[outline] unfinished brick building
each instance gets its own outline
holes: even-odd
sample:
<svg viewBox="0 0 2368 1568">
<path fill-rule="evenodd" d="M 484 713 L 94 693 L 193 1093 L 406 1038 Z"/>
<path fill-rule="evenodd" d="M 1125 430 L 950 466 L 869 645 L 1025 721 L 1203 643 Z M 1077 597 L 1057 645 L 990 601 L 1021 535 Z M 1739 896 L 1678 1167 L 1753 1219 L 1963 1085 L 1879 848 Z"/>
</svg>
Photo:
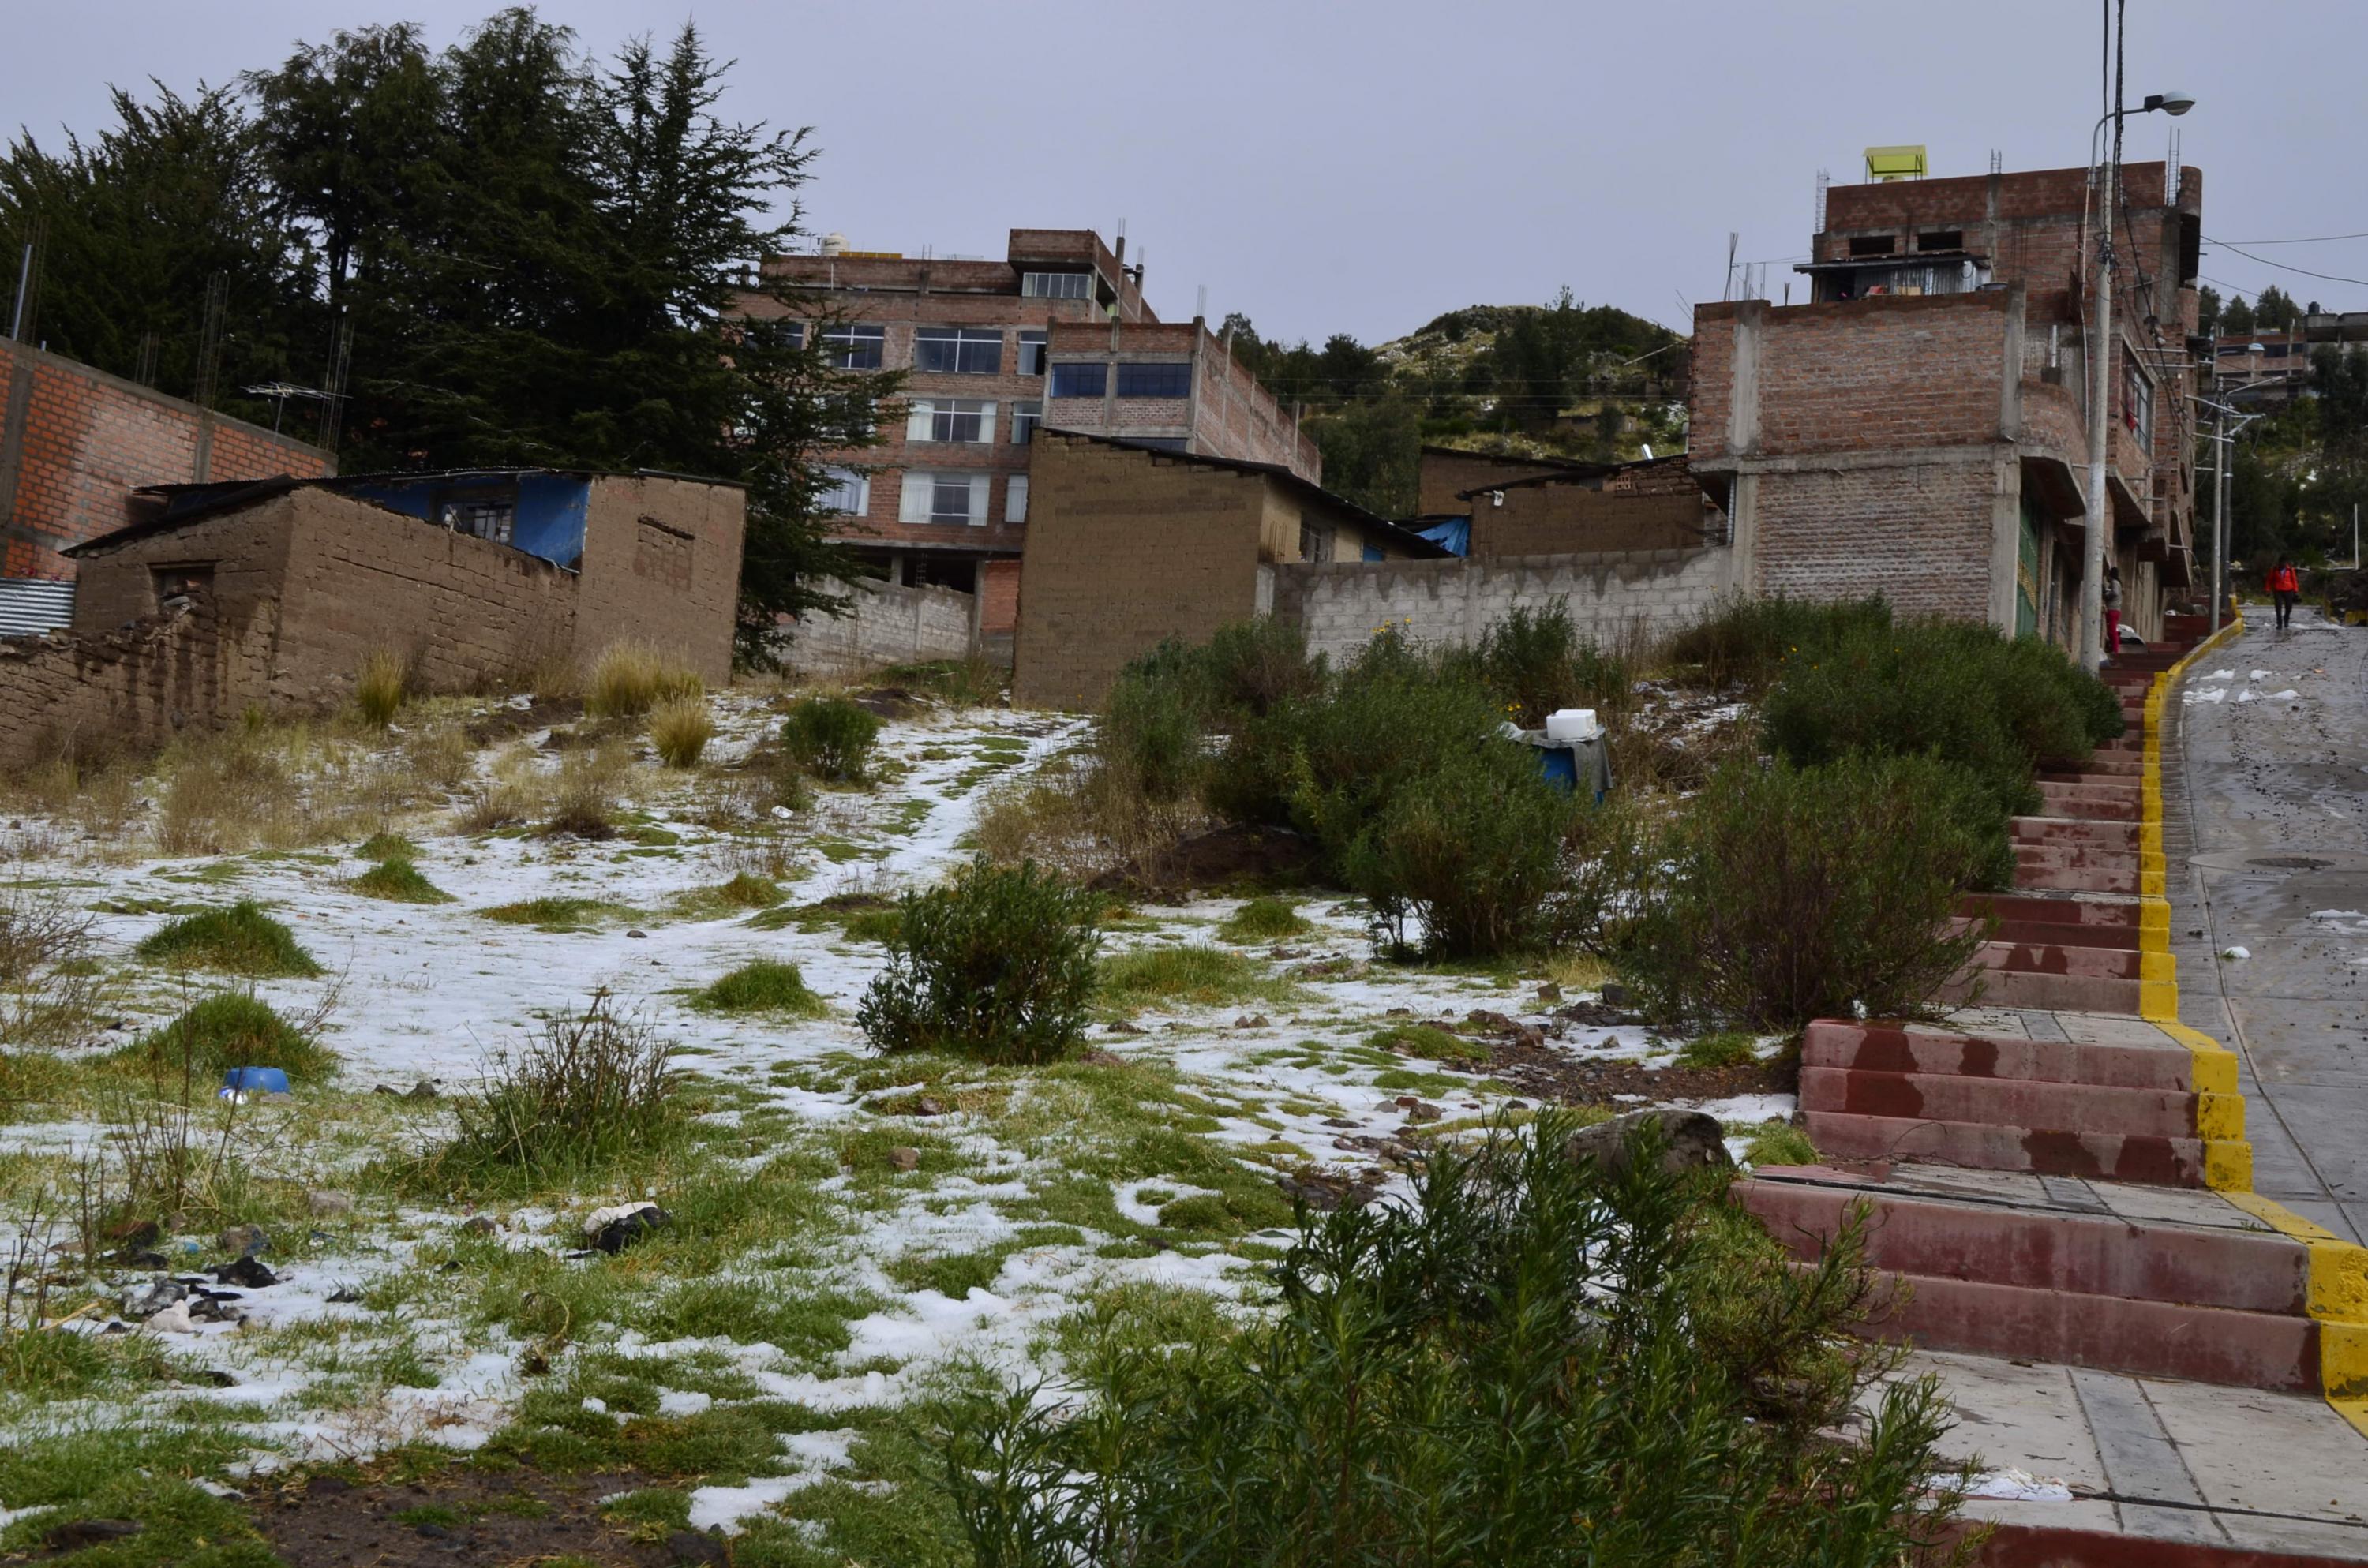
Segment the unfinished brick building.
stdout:
<svg viewBox="0 0 2368 1568">
<path fill-rule="evenodd" d="M 1440 547 L 1329 493 L 1287 467 L 1226 459 L 1049 428 L 1036 441 L 1034 517 L 1030 526 L 1012 691 L 1017 707 L 1086 709 L 1098 706 L 1121 668 L 1169 637 L 1201 642 L 1220 627 L 1274 610 L 1276 568 L 1307 562 L 1378 563 L 1444 558 Z"/>
<path fill-rule="evenodd" d="M 1813 301 L 1785 308 L 1753 300 L 1696 308 L 1691 469 L 1731 520 L 1737 586 L 1748 592 L 1827 598 L 1882 592 L 1902 609 L 1976 619 L 2069 646 L 2076 639 L 2086 507 L 2089 275 L 2097 220 L 2086 169 L 1834 187 L 1809 264 Z M 2124 166 L 2111 380 L 2109 488 L 2126 621 L 2142 638 L 2159 638 L 2165 605 L 2192 585 L 2193 497 L 2186 338 L 2195 329 L 2202 179 L 2197 170 L 2154 164 Z"/>
<path fill-rule="evenodd" d="M 73 579 L 74 566 L 62 552 L 69 546 L 127 524 L 130 492 L 148 484 L 324 475 L 335 472 L 333 459 L 317 448 L 24 344 L 0 341 L 0 577 Z"/>
<path fill-rule="evenodd" d="M 507 471 L 152 487 L 138 495 L 139 521 L 70 548 L 81 577 L 71 634 L 0 640 L 0 767 L 81 744 L 154 745 L 186 725 L 216 723 L 253 705 L 320 711 L 347 700 L 364 655 L 381 647 L 404 656 L 420 686 L 431 690 L 477 690 L 529 675 L 545 659 L 590 660 L 611 642 L 632 637 L 680 651 L 711 684 L 728 681 L 746 505 L 739 487 L 666 476 Z"/>
<path fill-rule="evenodd" d="M 832 501 L 852 524 L 840 538 L 898 585 L 939 585 L 981 594 L 981 630 L 989 638 L 1011 632 L 1018 612 L 1019 572 L 1031 506 L 1030 441 L 1037 429 L 1057 426 L 1188 451 L 1283 467 L 1311 481 L 1321 480 L 1321 458 L 1313 442 L 1201 324 L 1161 324 L 1142 295 L 1143 271 L 1089 231 L 1013 229 L 1004 260 L 854 252 L 833 239 L 817 255 L 767 257 L 764 272 L 806 290 L 812 311 L 835 317 L 826 339 L 843 368 L 906 370 L 905 415 L 884 430 L 882 445 L 848 454 Z M 774 301 L 752 294 L 739 307 L 748 320 L 802 331 Z"/>
</svg>

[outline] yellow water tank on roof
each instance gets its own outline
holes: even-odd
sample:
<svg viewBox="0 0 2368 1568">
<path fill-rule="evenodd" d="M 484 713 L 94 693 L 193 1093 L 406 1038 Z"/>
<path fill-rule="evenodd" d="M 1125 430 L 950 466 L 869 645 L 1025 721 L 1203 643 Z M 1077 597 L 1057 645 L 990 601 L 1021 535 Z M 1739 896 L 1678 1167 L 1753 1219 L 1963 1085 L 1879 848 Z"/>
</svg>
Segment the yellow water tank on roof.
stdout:
<svg viewBox="0 0 2368 1568">
<path fill-rule="evenodd" d="M 1927 149 L 1923 144 L 1913 145 L 1871 146 L 1863 151 L 1870 180 L 1888 182 L 1896 180 L 1924 177 L 1927 173 Z"/>
</svg>

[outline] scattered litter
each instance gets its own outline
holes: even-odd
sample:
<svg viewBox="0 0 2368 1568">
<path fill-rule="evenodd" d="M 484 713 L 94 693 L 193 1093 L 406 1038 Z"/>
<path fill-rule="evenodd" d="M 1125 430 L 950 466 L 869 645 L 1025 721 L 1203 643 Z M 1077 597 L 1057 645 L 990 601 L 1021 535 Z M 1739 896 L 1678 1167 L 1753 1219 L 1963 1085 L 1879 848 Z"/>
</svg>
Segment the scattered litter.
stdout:
<svg viewBox="0 0 2368 1568">
<path fill-rule="evenodd" d="M 2035 1502 L 2039 1501 L 2069 1502 L 2073 1495 L 2068 1486 L 2059 1479 L 2040 1477 L 2019 1468 L 2009 1466 L 1978 1474 L 1969 1482 L 1964 1494 L 1966 1497 Z"/>
<path fill-rule="evenodd" d="M 2270 700 L 2294 700 L 2298 699 L 2299 694 L 2295 688 L 2288 688 L 2270 695 Z"/>
<path fill-rule="evenodd" d="M 606 1207 L 596 1210 L 584 1221 L 583 1233 L 591 1248 L 612 1255 L 670 1222 L 671 1216 L 656 1205 L 647 1201 Z"/>
<path fill-rule="evenodd" d="M 2248 960 L 2250 956 L 2248 949 L 2241 946 L 2231 946 L 2222 950 L 2220 958 L 2229 960 Z"/>
</svg>

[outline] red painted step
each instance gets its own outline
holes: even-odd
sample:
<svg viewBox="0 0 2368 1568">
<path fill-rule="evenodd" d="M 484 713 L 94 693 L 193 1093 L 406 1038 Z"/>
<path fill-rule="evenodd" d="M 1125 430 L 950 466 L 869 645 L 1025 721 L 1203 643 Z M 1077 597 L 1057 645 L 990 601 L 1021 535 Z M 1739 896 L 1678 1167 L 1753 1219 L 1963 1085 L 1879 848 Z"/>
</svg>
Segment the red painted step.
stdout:
<svg viewBox="0 0 2368 1568">
<path fill-rule="evenodd" d="M 2134 822 L 2116 822 L 2081 817 L 2021 816 L 2009 819 L 2009 839 L 2016 844 L 2050 844 L 2076 846 L 2124 853 L 2135 853 L 2138 846 L 2138 825 Z"/>
<path fill-rule="evenodd" d="M 2081 1176 L 2169 1187 L 2205 1187 L 2203 1143 L 2193 1137 L 2168 1138 L 2142 1134 L 2085 1133 L 2065 1130 L 1823 1112 L 1804 1113 L 1804 1129 L 1815 1146 L 1828 1158 L 1853 1163 L 1918 1159 L 1982 1170 Z"/>
<path fill-rule="evenodd" d="M 2027 1134 L 2033 1128 L 2077 1134 L 2112 1134 L 2164 1139 L 2192 1138 L 2195 1122 L 2195 1096 L 2186 1091 L 1952 1075 L 1896 1074 L 1804 1066 L 1801 1074 L 1800 1104 L 1804 1112 L 1891 1119 L 1988 1124 Z"/>
<path fill-rule="evenodd" d="M 2040 1040 L 2016 1036 L 1955 1031 L 1937 1026 L 1820 1019 L 1803 1033 L 1803 1070 L 1855 1068 L 1876 1072 L 2032 1081 L 2058 1085 L 2084 1085 L 2186 1092 L 2193 1081 L 2190 1052 L 2165 1040 L 2160 1048 L 2066 1040 Z"/>
</svg>

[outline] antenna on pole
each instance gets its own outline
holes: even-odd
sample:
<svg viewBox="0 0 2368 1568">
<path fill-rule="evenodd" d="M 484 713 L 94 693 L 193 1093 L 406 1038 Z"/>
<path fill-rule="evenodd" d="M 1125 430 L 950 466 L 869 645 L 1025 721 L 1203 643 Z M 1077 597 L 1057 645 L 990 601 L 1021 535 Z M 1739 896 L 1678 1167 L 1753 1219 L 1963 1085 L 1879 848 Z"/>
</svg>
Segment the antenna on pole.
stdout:
<svg viewBox="0 0 2368 1568">
<path fill-rule="evenodd" d="M 202 407 L 212 407 L 227 307 L 228 272 L 218 270 L 211 276 L 207 288 L 193 401 Z"/>
<path fill-rule="evenodd" d="M 351 346 L 352 331 L 350 318 L 341 312 L 334 343 L 330 366 L 324 388 L 319 444 L 327 451 L 335 454 L 340 438 Z"/>
<path fill-rule="evenodd" d="M 1735 277 L 1736 255 L 1739 241 L 1739 233 L 1730 232 L 1725 280 L 1722 295 L 1722 301 L 1732 301 L 1735 297 L 1736 280 Z"/>
</svg>

